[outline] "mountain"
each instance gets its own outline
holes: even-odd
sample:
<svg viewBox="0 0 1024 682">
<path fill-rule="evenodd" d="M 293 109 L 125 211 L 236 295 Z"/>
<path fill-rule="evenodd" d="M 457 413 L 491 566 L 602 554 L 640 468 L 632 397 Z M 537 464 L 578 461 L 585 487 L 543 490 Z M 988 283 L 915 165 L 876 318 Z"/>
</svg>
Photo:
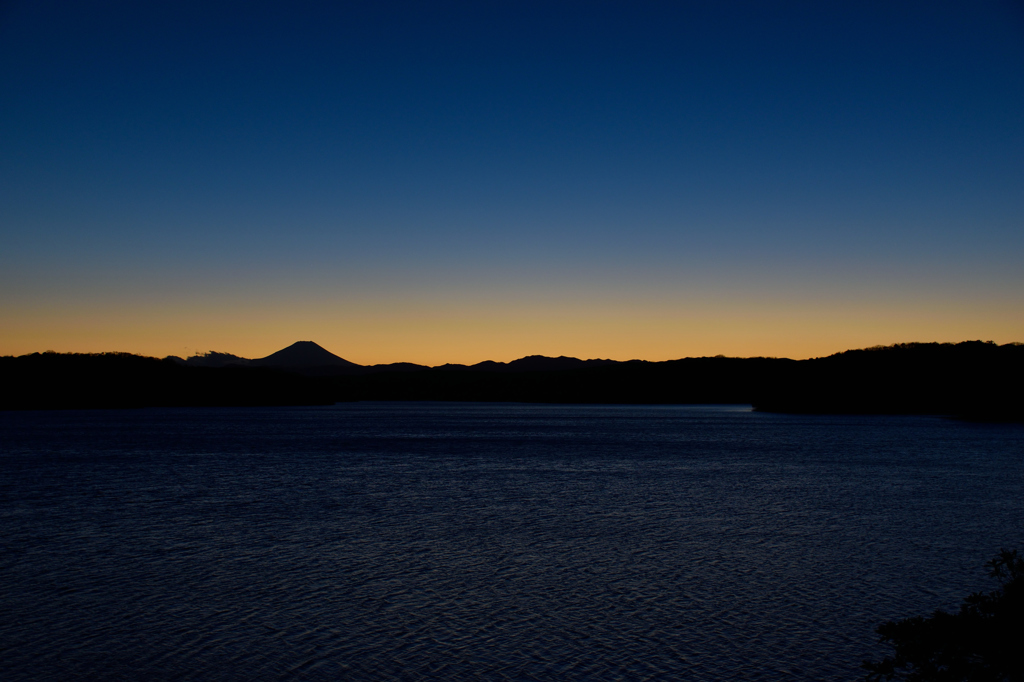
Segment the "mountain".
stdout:
<svg viewBox="0 0 1024 682">
<path fill-rule="evenodd" d="M 235 366 L 264 367 L 296 371 L 315 370 L 324 370 L 334 374 L 340 370 L 360 369 L 363 367 L 333 354 L 312 341 L 299 341 L 264 358 L 250 359 L 227 353 L 211 351 L 204 353 L 199 353 L 184 360 L 177 358 L 170 359 L 185 365 L 195 367 L 228 367 Z"/>
<path fill-rule="evenodd" d="M 317 368 L 357 368 L 361 366 L 346 360 L 331 353 L 314 342 L 310 341 L 299 341 L 266 357 L 249 361 L 249 366 L 264 367 L 270 367 L 295 370 Z"/>
<path fill-rule="evenodd" d="M 328 376 L 420 371 L 432 368 L 426 366 L 403 362 L 365 366 L 353 363 L 331 353 L 312 341 L 301 341 L 261 359 L 249 359 L 231 354 L 212 351 L 192 356 L 185 360 L 173 359 L 177 362 L 196 367 L 224 367 L 237 366 L 266 367 L 289 370 L 309 375 Z M 594 359 L 586 360 L 562 356 L 556 358 L 534 355 L 507 362 L 484 361 L 473 365 L 447 364 L 432 369 L 439 370 L 466 370 L 480 372 L 548 372 L 615 364 L 615 361 Z"/>
</svg>

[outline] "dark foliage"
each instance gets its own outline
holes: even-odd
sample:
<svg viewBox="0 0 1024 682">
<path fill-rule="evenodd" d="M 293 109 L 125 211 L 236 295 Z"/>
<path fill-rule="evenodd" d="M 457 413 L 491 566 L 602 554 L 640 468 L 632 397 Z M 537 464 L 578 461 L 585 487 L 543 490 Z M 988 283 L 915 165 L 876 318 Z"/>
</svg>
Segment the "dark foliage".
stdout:
<svg viewBox="0 0 1024 682">
<path fill-rule="evenodd" d="M 967 597 L 957 613 L 937 611 L 930 617 L 915 617 L 883 623 L 877 629 L 881 642 L 892 647 L 895 652 L 878 663 L 865 662 L 862 667 L 868 671 L 866 679 L 871 682 L 896 679 L 911 682 L 1016 682 L 1024 680 L 1024 558 L 1015 551 L 1003 551 L 986 565 L 991 576 L 1000 582 L 999 588 L 989 593 L 974 593 Z"/>
<path fill-rule="evenodd" d="M 914 343 L 851 351 L 796 363 L 774 384 L 766 385 L 753 402 L 756 408 L 766 411 L 808 413 L 939 414 L 979 420 L 1024 421 L 1024 345 L 970 341 L 954 344 Z"/>
<path fill-rule="evenodd" d="M 334 399 L 324 386 L 313 379 L 272 369 L 235 367 L 213 368 L 184 366 L 177 362 L 122 353 L 80 354 L 37 353 L 25 356 L 0 358 L 0 409 L 59 409 L 126 408 L 168 406 L 230 406 L 318 404 L 333 403 Z"/>
<path fill-rule="evenodd" d="M 665 362 L 609 362 L 565 368 L 566 363 L 552 363 L 552 370 L 536 369 L 540 362 L 504 365 L 497 369 L 443 367 L 403 373 L 380 372 L 358 376 L 339 377 L 334 381 L 340 399 L 373 400 L 433 400 L 568 403 L 665 404 L 706 403 L 750 403 L 754 397 L 755 387 L 775 366 L 793 362 L 773 359 L 692 358 Z"/>
<path fill-rule="evenodd" d="M 823 358 L 799 361 L 770 358 L 691 358 L 662 362 L 628 361 L 587 364 L 552 358 L 546 371 L 537 370 L 541 362 L 517 362 L 492 366 L 422 368 L 399 375 L 385 370 L 335 378 L 338 400 L 443 400 L 572 403 L 751 403 L 760 411 L 831 414 L 938 414 L 978 420 L 1024 421 L 1024 346 L 973 341 L 956 344 L 907 344 L 846 352 Z"/>
</svg>

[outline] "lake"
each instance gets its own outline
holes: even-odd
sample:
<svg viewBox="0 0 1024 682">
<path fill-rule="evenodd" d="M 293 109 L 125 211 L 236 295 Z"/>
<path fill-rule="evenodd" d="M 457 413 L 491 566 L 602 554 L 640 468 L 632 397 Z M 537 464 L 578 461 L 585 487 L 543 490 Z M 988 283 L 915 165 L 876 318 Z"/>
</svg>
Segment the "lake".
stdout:
<svg viewBox="0 0 1024 682">
<path fill-rule="evenodd" d="M 882 655 L 872 628 L 883 620 L 956 607 L 968 592 L 995 587 L 982 567 L 1001 547 L 1024 549 L 1024 426 L 964 423 L 935 417 L 803 416 L 757 413 L 744 406 L 592 406 L 425 403 L 355 403 L 313 408 L 165 409 L 125 411 L 0 412 L 0 667 L 5 680 L 409 679 L 580 680 L 854 680 L 862 658 Z"/>
</svg>

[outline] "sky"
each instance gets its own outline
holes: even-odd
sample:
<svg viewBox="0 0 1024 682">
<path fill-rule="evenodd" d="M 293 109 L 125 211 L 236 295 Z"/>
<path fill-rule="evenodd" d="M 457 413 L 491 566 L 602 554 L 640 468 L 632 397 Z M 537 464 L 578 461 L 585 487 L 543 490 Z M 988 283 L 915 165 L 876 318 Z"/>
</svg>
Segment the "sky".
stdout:
<svg viewBox="0 0 1024 682">
<path fill-rule="evenodd" d="M 532 354 L 658 360 L 703 355 L 813 357 L 860 347 L 917 341 L 1024 341 L 1024 5 L 1020 2 L 479 2 L 471 3 L 49 2 L 0 2 L 0 356 L 48 350 L 184 356 L 211 350 L 261 358 L 297 340 L 311 340 L 358 364 L 505 361 Z"/>
</svg>

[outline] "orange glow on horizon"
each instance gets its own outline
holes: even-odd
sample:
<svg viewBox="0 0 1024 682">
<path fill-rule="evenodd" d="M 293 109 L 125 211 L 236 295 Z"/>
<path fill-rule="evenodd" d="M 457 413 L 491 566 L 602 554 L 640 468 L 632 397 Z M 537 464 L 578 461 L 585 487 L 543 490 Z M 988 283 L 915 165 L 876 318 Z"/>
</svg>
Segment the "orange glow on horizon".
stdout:
<svg viewBox="0 0 1024 682">
<path fill-rule="evenodd" d="M 397 305 L 361 308 L 341 305 L 325 310 L 319 306 L 236 307 L 232 309 L 203 308 L 27 310 L 5 315 L 0 330 L 0 355 L 17 355 L 48 350 L 63 352 L 123 351 L 158 357 L 216 351 L 252 358 L 264 357 L 299 340 L 312 340 L 338 356 L 362 365 L 407 362 L 434 366 L 449 363 L 471 364 L 485 360 L 508 361 L 529 355 L 659 361 L 687 357 L 722 355 L 737 357 L 771 356 L 797 359 L 829 355 L 849 349 L 916 341 L 952 342 L 979 339 L 1004 343 L 1024 340 L 1024 323 L 1005 306 L 951 305 L 947 302 L 909 305 L 748 304 L 720 300 L 712 304 L 588 305 L 515 306 L 462 308 L 453 305 L 419 309 Z"/>
</svg>

